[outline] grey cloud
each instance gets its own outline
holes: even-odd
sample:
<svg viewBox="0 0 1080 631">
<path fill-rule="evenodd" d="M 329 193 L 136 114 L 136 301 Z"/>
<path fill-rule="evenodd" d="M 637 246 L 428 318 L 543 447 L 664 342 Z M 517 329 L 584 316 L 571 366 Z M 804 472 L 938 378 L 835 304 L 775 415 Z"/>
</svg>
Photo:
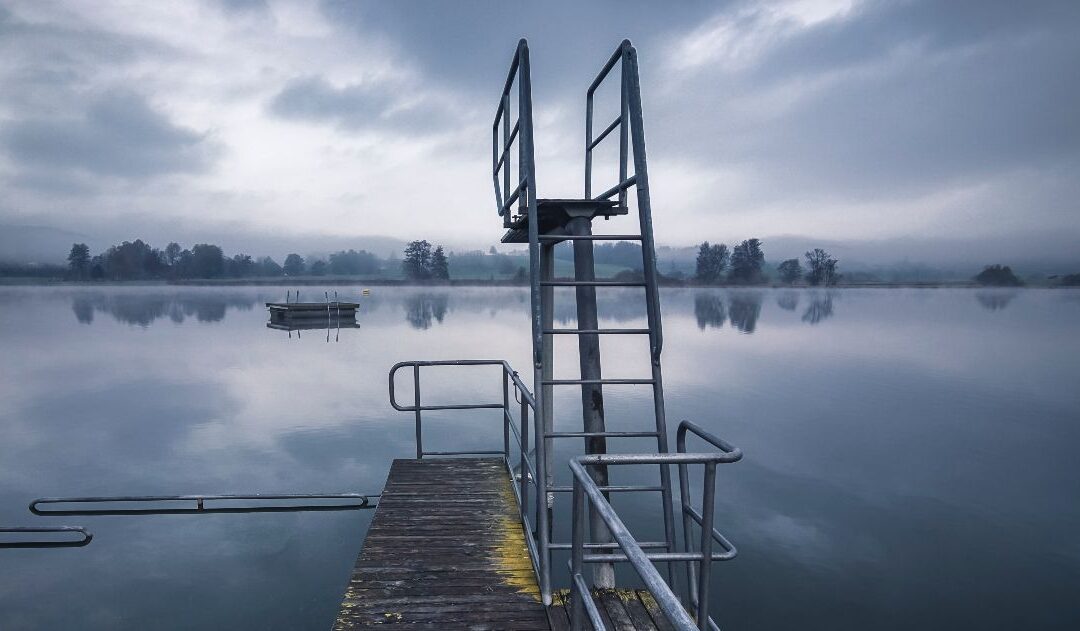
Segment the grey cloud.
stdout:
<svg viewBox="0 0 1080 631">
<path fill-rule="evenodd" d="M 749 68 L 728 72 L 706 67 L 668 94 L 646 94 L 656 115 L 652 138 L 658 156 L 690 156 L 704 163 L 726 165 L 749 171 L 761 179 L 760 200 L 782 200 L 793 193 L 852 200 L 893 198 L 934 192 L 957 183 L 983 180 L 1014 169 L 1074 165 L 1080 154 L 1080 121 L 1071 110 L 1080 99 L 1080 84 L 1069 78 L 1080 55 L 1080 38 L 1076 37 L 1076 11 L 1059 4 L 1042 11 L 1006 3 L 956 3 L 910 2 L 871 4 L 840 21 L 818 25 L 776 45 Z M 745 108 L 756 99 L 768 100 L 770 91 L 795 102 L 773 114 Z M 645 81 L 647 92 L 664 79 L 649 71 L 647 57 L 642 71 L 656 78 Z M 817 80 L 826 87 L 799 94 Z"/>
<path fill-rule="evenodd" d="M 128 178 L 140 178 L 165 174 L 202 171 L 212 162 L 217 148 L 205 135 L 173 124 L 167 117 L 151 108 L 143 97 L 131 92 L 113 90 L 93 100 L 84 111 L 73 117 L 26 118 L 9 121 L 0 133 L 0 144 L 12 160 L 23 170 L 38 170 Z"/>
<path fill-rule="evenodd" d="M 334 86 L 321 77 L 313 76 L 294 80 L 284 87 L 271 102 L 269 108 L 272 113 L 282 118 L 335 124 L 343 128 L 355 130 L 387 129 L 397 133 L 422 134 L 444 130 L 458 119 L 458 115 L 451 112 L 448 104 L 438 102 L 433 97 L 388 84 L 350 84 L 340 88 Z"/>
</svg>

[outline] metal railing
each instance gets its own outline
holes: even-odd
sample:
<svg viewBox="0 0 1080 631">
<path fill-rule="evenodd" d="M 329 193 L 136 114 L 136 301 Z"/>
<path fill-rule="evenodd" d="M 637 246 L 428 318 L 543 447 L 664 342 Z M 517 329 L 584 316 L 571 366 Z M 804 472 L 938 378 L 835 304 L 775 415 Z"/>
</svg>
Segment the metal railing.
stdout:
<svg viewBox="0 0 1080 631">
<path fill-rule="evenodd" d="M 663 344 L 655 255 L 651 215 L 651 207 L 640 89 L 640 76 L 636 50 L 628 39 L 624 39 L 612 54 L 592 82 L 586 92 L 585 141 L 585 171 L 584 190 L 586 199 L 608 199 L 617 194 L 619 207 L 627 207 L 628 189 L 634 188 L 636 193 L 640 228 L 640 235 L 635 235 L 641 242 L 643 258 L 643 274 L 646 279 L 647 314 L 652 334 L 651 344 L 654 363 L 658 363 Z M 617 128 L 619 132 L 619 169 L 618 184 L 597 195 L 592 195 L 593 150 Z M 620 76 L 619 115 L 594 139 L 593 128 L 595 93 L 618 65 Z M 628 175 L 629 160 L 632 149 L 635 174 Z"/>
<path fill-rule="evenodd" d="M 738 461 L 743 456 L 740 450 L 692 423 L 683 420 L 678 429 L 677 436 L 678 453 L 664 454 L 586 455 L 571 459 L 570 466 L 574 479 L 573 488 L 571 574 L 571 620 L 573 630 L 582 629 L 586 614 L 594 629 L 605 629 L 603 621 L 593 603 L 583 571 L 584 563 L 629 562 L 673 626 L 679 630 L 719 629 L 709 614 L 709 590 L 712 562 L 733 559 L 737 553 L 736 549 L 714 526 L 715 485 L 716 465 Z M 630 532 L 585 468 L 600 465 L 638 465 L 642 464 L 677 465 L 679 470 L 681 510 L 684 529 L 682 552 L 646 552 Z M 585 540 L 586 498 L 605 522 L 621 553 L 585 553 L 589 545 Z M 687 588 L 684 600 L 680 599 L 654 566 L 654 562 L 685 563 L 687 568 Z M 690 502 L 688 465 L 704 464 L 703 497 L 700 513 Z M 720 450 L 712 453 L 686 453 L 686 433 L 693 433 Z M 701 529 L 696 552 L 692 547 L 694 523 Z M 723 551 L 713 552 L 714 542 Z M 687 610 L 695 612 L 693 618 Z"/>
<path fill-rule="evenodd" d="M 521 39 L 518 44 L 497 107 L 492 129 L 492 174 L 498 215 L 504 218 L 504 228 L 510 228 L 515 219 L 511 210 L 517 201 L 517 217 L 521 216 L 535 199 L 535 186 L 533 162 L 531 92 L 528 47 L 526 39 Z M 517 119 L 511 124 L 511 96 L 515 84 L 518 88 L 517 101 Z M 512 163 L 511 150 L 516 143 L 518 150 L 516 178 L 511 179 Z M 517 183 L 512 189 L 511 181 Z"/>
<path fill-rule="evenodd" d="M 356 510 L 374 508 L 371 498 L 377 496 L 354 493 L 332 494 L 235 494 L 213 495 L 138 496 L 50 497 L 34 499 L 29 505 L 29 511 L 38 516 L 61 515 L 125 515 L 221 513 L 299 512 Z M 69 508 L 48 508 L 64 504 Z M 97 508 L 103 504 L 113 505 L 111 507 Z M 133 504 L 139 507 L 122 507 L 126 504 Z M 180 503 L 182 506 L 161 506 Z M 158 506 L 142 506 L 147 504 L 155 504 Z M 212 504 L 227 504 L 218 507 Z M 298 504 L 293 501 L 308 502 Z"/>
<path fill-rule="evenodd" d="M 0 548 L 44 548 L 67 547 L 81 547 L 90 543 L 93 538 L 92 534 L 82 527 L 70 526 L 58 526 L 56 527 L 0 527 Z M 77 539 L 60 538 L 56 539 L 23 539 L 22 535 L 57 534 L 66 535 L 70 533 L 75 533 L 82 536 Z M 5 533 L 11 533 L 17 537 L 4 537 Z"/>
<path fill-rule="evenodd" d="M 389 370 L 389 396 L 391 405 L 395 410 L 414 413 L 416 449 L 416 458 L 421 459 L 426 456 L 448 457 L 474 455 L 501 455 L 509 475 L 518 481 L 513 487 L 526 537 L 527 546 L 534 569 L 539 577 L 547 576 L 549 569 L 544 561 L 546 548 L 544 540 L 535 540 L 537 530 L 529 517 L 530 485 L 534 488 L 535 513 L 542 532 L 547 528 L 547 511 L 544 506 L 545 491 L 544 486 L 544 444 L 541 425 L 533 421 L 535 458 L 530 457 L 529 421 L 530 409 L 535 420 L 537 404 L 536 399 L 506 360 L 479 360 L 404 361 L 396 364 Z M 503 450 L 444 451 L 428 451 L 423 448 L 423 411 L 472 410 L 479 409 L 502 409 Z M 501 366 L 502 388 L 502 402 L 470 404 L 426 405 L 422 403 L 420 387 L 420 368 L 425 367 L 442 367 L 447 366 Z M 395 376 L 399 370 L 407 367 L 412 368 L 413 380 L 413 405 L 402 405 L 395 398 Z M 511 453 L 511 433 L 516 438 L 519 455 L 516 476 Z M 514 392 L 513 398 L 519 409 L 520 428 L 511 414 L 511 384 Z"/>
</svg>

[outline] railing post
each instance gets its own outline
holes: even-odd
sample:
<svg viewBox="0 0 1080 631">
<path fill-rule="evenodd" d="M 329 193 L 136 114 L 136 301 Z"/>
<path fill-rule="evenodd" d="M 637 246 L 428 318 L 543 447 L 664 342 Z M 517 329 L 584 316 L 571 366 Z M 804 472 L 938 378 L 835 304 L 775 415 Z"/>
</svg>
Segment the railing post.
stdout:
<svg viewBox="0 0 1080 631">
<path fill-rule="evenodd" d="M 691 519 L 688 518 L 687 509 L 690 505 L 689 483 L 688 478 L 688 465 L 679 463 L 678 468 L 680 491 L 680 510 L 683 527 L 683 552 L 692 552 L 692 530 Z M 696 608 L 698 600 L 697 581 L 693 562 L 687 562 L 686 567 L 687 593 L 688 598 L 686 604 L 689 608 Z M 681 425 L 677 432 L 677 453 L 685 453 L 685 428 Z"/>
<path fill-rule="evenodd" d="M 510 423 L 509 400 L 509 393 L 508 382 L 509 378 L 505 365 L 502 369 L 503 410 L 504 458 L 509 466 L 510 462 Z"/>
<path fill-rule="evenodd" d="M 699 569 L 699 577 L 697 611 L 698 628 L 704 631 L 708 628 L 709 592 L 711 573 L 715 493 L 716 462 L 705 462 L 705 467 L 702 511 L 702 527 L 700 548 L 701 558 Z"/>
<path fill-rule="evenodd" d="M 550 560 L 550 510 L 547 504 L 548 488 L 547 457 L 548 459 L 544 417 L 548 408 L 547 402 L 541 397 L 533 399 L 540 410 L 534 420 L 535 444 L 536 456 L 535 460 L 537 491 L 536 496 L 536 508 L 538 535 L 538 551 L 540 570 L 540 586 L 544 605 L 551 605 Z M 542 368 L 537 365 L 534 369 L 534 383 L 538 384 L 542 383 Z"/>
<path fill-rule="evenodd" d="M 573 487 L 571 571 L 571 584 L 569 592 L 571 597 L 571 628 L 575 631 L 579 631 L 583 628 L 582 621 L 584 605 L 583 599 L 592 597 L 587 593 L 582 593 L 579 588 L 575 596 L 576 577 L 581 576 L 584 580 L 583 569 L 584 543 L 585 537 L 585 498 L 581 480 L 574 474 Z"/>
<path fill-rule="evenodd" d="M 422 459 L 423 455 L 422 436 L 422 428 L 420 390 L 420 368 L 418 363 L 413 363 L 414 381 L 414 397 L 415 419 L 415 432 L 416 454 L 417 460 Z"/>
<path fill-rule="evenodd" d="M 520 407 L 520 421 L 521 425 L 520 432 L 520 454 L 519 469 L 521 477 L 519 482 L 520 490 L 521 507 L 523 514 L 527 514 L 528 506 L 529 471 L 526 465 L 527 456 L 529 447 L 529 438 L 528 429 L 529 417 L 527 399 L 522 395 Z M 534 533 L 526 533 L 531 536 Z"/>
</svg>

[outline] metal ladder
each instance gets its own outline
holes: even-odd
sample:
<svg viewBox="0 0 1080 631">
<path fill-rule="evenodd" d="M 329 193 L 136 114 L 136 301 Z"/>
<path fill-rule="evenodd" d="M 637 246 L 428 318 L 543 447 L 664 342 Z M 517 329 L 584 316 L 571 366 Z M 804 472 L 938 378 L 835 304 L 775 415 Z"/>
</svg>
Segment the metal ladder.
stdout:
<svg viewBox="0 0 1080 631">
<path fill-rule="evenodd" d="M 536 401 L 537 497 L 546 499 L 546 510 L 538 501 L 535 537 L 539 560 L 540 587 L 545 604 L 552 603 L 551 559 L 553 550 L 571 550 L 572 543 L 552 541 L 553 493 L 571 493 L 574 487 L 555 485 L 552 474 L 553 442 L 557 439 L 585 439 L 586 454 L 608 453 L 607 439 L 653 438 L 659 454 L 669 453 L 661 369 L 662 333 L 637 56 L 629 40 L 622 41 L 586 91 L 585 178 L 583 199 L 537 199 L 536 191 L 531 86 L 528 43 L 522 38 L 515 53 L 493 121 L 492 173 L 498 212 L 507 231 L 502 242 L 529 244 L 534 391 L 540 394 Z M 655 426 L 637 431 L 607 431 L 603 414 L 603 386 L 648 385 L 652 388 Z M 648 335 L 650 350 L 650 376 L 637 378 L 603 378 L 598 343 L 601 335 Z M 614 287 L 644 288 L 648 328 L 599 328 L 596 304 L 596 290 Z M 659 464 L 660 485 L 609 485 L 606 464 L 592 464 L 587 469 L 602 493 L 660 492 L 662 496 L 665 541 L 641 542 L 639 546 L 676 553 L 671 477 L 668 465 Z M 633 241 L 641 244 L 642 280 L 596 280 L 592 246 L 595 241 Z M 592 194 L 593 150 L 617 129 L 619 133 L 619 183 L 597 195 Z M 555 431 L 552 412 L 553 387 L 578 386 L 582 391 L 583 418 L 581 431 Z M 598 134 L 593 136 L 593 94 L 618 65 L 620 72 L 620 114 Z M 579 340 L 580 379 L 556 379 L 553 374 L 553 336 L 574 334 Z M 592 234 L 592 219 L 629 214 L 627 199 L 630 187 L 636 191 L 639 234 Z M 576 328 L 553 327 L 555 287 L 574 287 L 578 315 Z M 554 278 L 554 246 L 565 241 L 574 244 L 575 280 Z M 607 534 L 603 521 L 594 513 L 591 520 L 592 537 L 588 549 L 613 550 L 618 546 Z M 602 588 L 615 578 L 609 566 L 600 568 L 593 581 Z M 516 176 L 512 181 L 511 149 L 517 145 Z M 516 96 L 517 120 L 511 123 L 511 105 Z M 627 173 L 632 149 L 634 174 Z M 668 564 L 668 581 L 673 581 L 673 568 Z"/>
</svg>

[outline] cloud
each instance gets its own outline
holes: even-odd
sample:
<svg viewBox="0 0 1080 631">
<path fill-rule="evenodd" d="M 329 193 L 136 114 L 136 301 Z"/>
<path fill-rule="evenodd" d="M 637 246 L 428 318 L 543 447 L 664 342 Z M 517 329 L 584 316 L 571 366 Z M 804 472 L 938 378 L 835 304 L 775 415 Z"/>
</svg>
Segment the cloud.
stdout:
<svg viewBox="0 0 1080 631">
<path fill-rule="evenodd" d="M 628 36 L 639 50 L 656 232 L 664 244 L 793 234 L 822 239 L 891 239 L 933 234 L 938 238 L 1006 239 L 1020 232 L 1080 236 L 1080 120 L 1070 112 L 1080 93 L 1073 66 L 1080 57 L 1080 5 L 1074 2 L 793 0 L 671 4 L 557 1 L 540 5 L 464 1 L 452 4 L 232 2 L 118 4 L 0 0 L 0 184 L 0 221 L 114 233 L 139 229 L 141 237 L 165 243 L 178 225 L 203 235 L 296 235 L 298 212 L 311 236 L 385 235 L 400 239 L 429 238 L 454 247 L 482 247 L 499 237 L 491 209 L 489 125 L 513 47 L 521 35 L 530 38 L 540 196 L 573 196 L 581 193 L 584 90 L 619 40 Z M 614 170 L 599 161 L 595 185 L 608 184 Z M 615 116 L 607 102 L 598 104 L 598 117 Z"/>
<path fill-rule="evenodd" d="M 0 144 L 20 168 L 130 178 L 142 178 L 166 174 L 198 172 L 206 168 L 212 160 L 215 148 L 205 135 L 173 124 L 168 118 L 151 108 L 144 98 L 132 92 L 110 91 L 91 101 L 84 112 L 73 118 L 26 118 L 8 122 L 0 133 Z"/>
<path fill-rule="evenodd" d="M 268 108 L 273 114 L 287 119 L 336 124 L 343 128 L 353 130 L 387 130 L 396 133 L 412 134 L 431 133 L 443 130 L 460 121 L 460 115 L 452 114 L 448 96 L 419 94 L 402 86 L 371 82 L 349 84 L 339 87 L 332 86 L 324 77 L 313 76 L 292 80 L 273 99 Z"/>
</svg>

